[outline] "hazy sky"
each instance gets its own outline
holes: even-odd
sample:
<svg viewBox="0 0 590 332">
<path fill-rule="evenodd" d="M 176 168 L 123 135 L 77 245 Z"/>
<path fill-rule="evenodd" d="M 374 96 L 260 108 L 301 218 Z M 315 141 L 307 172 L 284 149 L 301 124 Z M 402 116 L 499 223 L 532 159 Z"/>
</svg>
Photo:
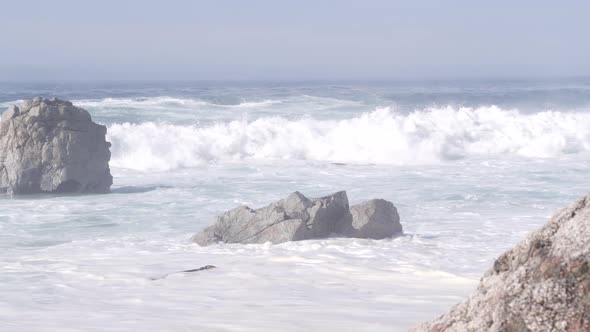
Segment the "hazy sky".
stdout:
<svg viewBox="0 0 590 332">
<path fill-rule="evenodd" d="M 0 81 L 23 80 L 99 79 L 104 80 L 135 79 L 221 80 L 264 79 L 390 79 L 475 77 L 488 76 L 551 76 L 590 75 L 590 1 L 544 1 L 520 0 L 470 1 L 320 0 L 234 0 L 160 0 L 106 0 L 94 1 L 74 0 L 2 1 L 0 8 Z"/>
</svg>

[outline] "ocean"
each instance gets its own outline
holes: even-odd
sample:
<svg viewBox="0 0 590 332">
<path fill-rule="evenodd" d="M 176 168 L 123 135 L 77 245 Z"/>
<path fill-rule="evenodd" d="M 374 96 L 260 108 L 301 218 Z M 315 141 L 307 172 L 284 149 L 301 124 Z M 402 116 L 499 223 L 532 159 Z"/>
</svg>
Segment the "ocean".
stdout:
<svg viewBox="0 0 590 332">
<path fill-rule="evenodd" d="M 0 83 L 0 108 L 34 96 L 60 97 L 90 111 L 94 121 L 108 126 L 107 139 L 111 144 L 112 193 L 104 195 L 0 197 L 0 331 L 337 331 L 402 331 L 444 312 L 474 290 L 482 273 L 491 266 L 496 257 L 543 224 L 555 212 L 588 192 L 587 180 L 590 168 L 590 79 L 572 79 L 420 81 L 392 82 L 129 82 Z M 392 201 L 398 209 L 405 234 L 392 239 L 376 240 L 334 238 L 278 244 L 197 246 L 189 238 L 212 221 L 215 215 L 242 204 L 255 208 L 269 204 L 297 190 L 312 198 L 345 189 L 352 204 L 376 197 Z M 173 274 L 161 280 L 151 279 L 172 272 L 197 268 L 208 264 L 218 267 L 208 271 Z"/>
</svg>

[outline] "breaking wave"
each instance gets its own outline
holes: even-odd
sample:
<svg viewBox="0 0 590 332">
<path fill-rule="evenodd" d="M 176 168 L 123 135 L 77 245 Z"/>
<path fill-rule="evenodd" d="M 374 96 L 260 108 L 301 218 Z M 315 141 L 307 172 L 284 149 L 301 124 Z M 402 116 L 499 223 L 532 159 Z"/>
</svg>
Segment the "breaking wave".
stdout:
<svg viewBox="0 0 590 332">
<path fill-rule="evenodd" d="M 505 110 L 492 106 L 475 108 L 433 108 L 402 114 L 390 108 L 380 108 L 353 118 L 338 120 L 318 120 L 308 117 L 292 120 L 281 117 L 264 117 L 251 121 L 244 120 L 221 123 L 203 127 L 195 126 L 181 126 L 162 123 L 148 122 L 137 124 L 124 123 L 111 125 L 108 130 L 108 138 L 112 145 L 112 166 L 143 170 L 167 170 L 201 165 L 208 162 L 253 159 L 292 159 L 355 163 L 396 164 L 426 164 L 475 156 L 517 155 L 527 157 L 547 158 L 582 152 L 590 150 L 590 114 L 571 112 L 548 111 L 532 114 L 524 114 L 516 110 Z"/>
</svg>

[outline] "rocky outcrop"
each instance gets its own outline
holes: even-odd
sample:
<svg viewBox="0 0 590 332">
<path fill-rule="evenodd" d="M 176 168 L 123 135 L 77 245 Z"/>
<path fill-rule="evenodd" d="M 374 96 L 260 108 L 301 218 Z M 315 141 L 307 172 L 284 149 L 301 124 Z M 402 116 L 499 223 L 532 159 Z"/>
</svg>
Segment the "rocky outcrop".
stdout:
<svg viewBox="0 0 590 332">
<path fill-rule="evenodd" d="M 226 243 L 240 243 L 244 244 L 269 242 L 276 243 L 322 238 L 331 236 L 385 238 L 401 231 L 401 227 L 397 213 L 392 203 L 382 200 L 362 205 L 353 210 L 359 219 L 355 221 L 350 211 L 346 192 L 342 191 L 320 198 L 310 199 L 298 192 L 294 192 L 286 198 L 259 209 L 254 210 L 246 206 L 235 208 L 217 217 L 213 224 L 194 236 L 192 240 L 203 246 L 221 242 Z M 396 216 L 386 216 L 386 212 L 394 212 Z M 397 225 L 391 222 L 397 219 Z"/>
<path fill-rule="evenodd" d="M 540 331 L 556 331 L 575 332 L 590 331 L 590 195 L 556 214 L 542 229 L 533 233 L 511 250 L 500 256 L 481 280 L 476 292 L 454 307 L 446 314 L 430 322 L 425 323 L 413 330 L 435 332 L 450 331 Z"/>
<path fill-rule="evenodd" d="M 340 192 L 324 197 L 316 199 L 309 199 L 297 191 L 286 198 L 277 202 L 273 203 L 266 207 L 254 210 L 246 206 L 238 207 L 227 212 L 218 217 L 215 223 L 193 237 L 194 241 L 201 245 L 208 245 L 219 242 L 230 243 L 262 243 L 266 242 L 279 243 L 289 241 L 295 241 L 328 236 L 332 233 L 345 229 L 346 225 L 350 223 L 349 206 L 348 200 L 345 192 Z"/>
<path fill-rule="evenodd" d="M 90 114 L 86 110 L 73 106 L 71 102 L 58 99 L 46 99 L 37 98 L 10 107 L 2 115 L 0 123 L 0 192 L 19 194 L 48 193 L 105 193 L 110 191 L 112 180 L 108 163 L 110 158 L 109 143 L 105 141 L 106 127 L 92 122 Z"/>
<path fill-rule="evenodd" d="M 381 239 L 390 237 L 402 232 L 402 228 L 397 210 L 392 202 L 387 201 L 383 199 L 373 199 L 360 204 L 354 205 L 349 209 L 352 216 L 352 230 L 348 235 L 352 237 L 362 238 Z"/>
</svg>

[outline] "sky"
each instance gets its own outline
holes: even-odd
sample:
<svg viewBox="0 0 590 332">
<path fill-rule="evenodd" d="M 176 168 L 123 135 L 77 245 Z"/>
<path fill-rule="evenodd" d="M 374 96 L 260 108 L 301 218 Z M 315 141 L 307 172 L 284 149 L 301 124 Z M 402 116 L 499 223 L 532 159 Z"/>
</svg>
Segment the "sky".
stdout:
<svg viewBox="0 0 590 332">
<path fill-rule="evenodd" d="M 493 1 L 441 0 L 424 1 L 368 0 L 361 1 L 333 0 L 169 0 L 165 1 L 113 0 L 90 1 L 78 0 L 24 0 L 14 1 L 2 0 L 0 15 L 0 81 L 33 80 L 307 80 L 372 79 L 381 80 L 439 78 L 589 76 L 590 70 L 590 1 L 500 0 Z"/>
</svg>

